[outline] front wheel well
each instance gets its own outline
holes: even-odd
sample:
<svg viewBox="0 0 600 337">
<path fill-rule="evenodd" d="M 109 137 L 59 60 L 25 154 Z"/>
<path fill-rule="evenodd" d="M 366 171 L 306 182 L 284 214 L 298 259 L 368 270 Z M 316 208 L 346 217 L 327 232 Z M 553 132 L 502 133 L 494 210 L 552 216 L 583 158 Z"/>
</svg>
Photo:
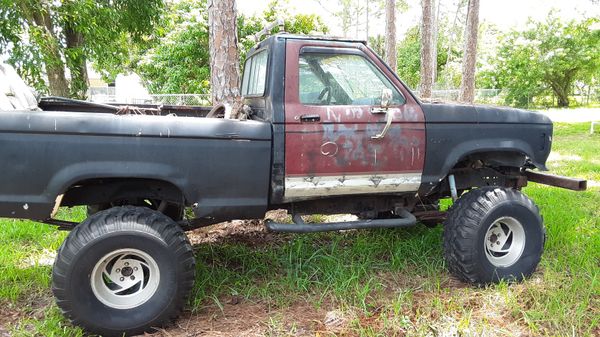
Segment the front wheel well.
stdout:
<svg viewBox="0 0 600 337">
<path fill-rule="evenodd" d="M 498 168 L 505 167 L 523 167 L 528 164 L 527 155 L 518 151 L 487 151 L 483 152 L 477 152 L 468 154 L 462 157 L 457 161 L 452 169 L 474 166 Z"/>
<path fill-rule="evenodd" d="M 517 151 L 488 151 L 472 153 L 464 156 L 454 164 L 437 186 L 433 194 L 435 198 L 450 197 L 449 176 L 454 175 L 456 187 L 459 193 L 475 188 L 486 187 L 507 187 L 519 189 L 527 184 L 527 180 L 521 173 L 522 169 L 530 166 L 527 155 Z"/>
</svg>

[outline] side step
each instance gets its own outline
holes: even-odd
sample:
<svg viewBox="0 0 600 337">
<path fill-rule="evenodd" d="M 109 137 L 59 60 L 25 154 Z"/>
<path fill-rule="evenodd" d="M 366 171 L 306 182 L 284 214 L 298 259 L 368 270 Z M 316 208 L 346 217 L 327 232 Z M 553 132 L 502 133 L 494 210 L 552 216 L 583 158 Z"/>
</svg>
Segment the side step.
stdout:
<svg viewBox="0 0 600 337">
<path fill-rule="evenodd" d="M 390 228 L 414 226 L 417 222 L 417 220 L 413 214 L 403 209 L 398 212 L 400 218 L 386 219 L 375 219 L 345 222 L 320 223 L 310 224 L 305 223 L 299 215 L 293 215 L 293 224 L 277 223 L 271 220 L 266 220 L 265 225 L 269 231 L 275 232 L 294 233 L 308 233 L 357 229 Z"/>
</svg>

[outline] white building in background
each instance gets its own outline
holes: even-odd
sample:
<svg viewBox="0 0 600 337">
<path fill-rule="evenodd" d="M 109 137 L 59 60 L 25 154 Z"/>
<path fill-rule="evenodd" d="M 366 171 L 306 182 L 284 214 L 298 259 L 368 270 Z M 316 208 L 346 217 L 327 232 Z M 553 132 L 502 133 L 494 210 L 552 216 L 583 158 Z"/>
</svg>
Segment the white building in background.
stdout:
<svg viewBox="0 0 600 337">
<path fill-rule="evenodd" d="M 88 66 L 89 89 L 87 97 L 89 101 L 101 103 L 149 104 L 164 105 L 211 106 L 211 97 L 207 94 L 183 94 L 179 93 L 163 94 L 152 94 L 145 88 L 139 75 L 134 73 L 117 75 L 114 83 L 107 83 L 102 79 L 101 75 Z"/>
<path fill-rule="evenodd" d="M 140 76 L 134 73 L 128 74 L 119 74 L 113 83 L 106 83 L 98 73 L 92 68 L 88 66 L 89 87 L 88 100 L 95 102 L 111 102 L 135 104 L 152 103 L 152 98 L 148 91 L 143 85 Z"/>
<path fill-rule="evenodd" d="M 143 86 L 140 76 L 134 73 L 126 74 L 118 74 L 115 80 L 115 101 L 121 103 L 137 103 L 139 104 L 152 102 L 152 98 L 149 94 L 148 90 Z"/>
</svg>

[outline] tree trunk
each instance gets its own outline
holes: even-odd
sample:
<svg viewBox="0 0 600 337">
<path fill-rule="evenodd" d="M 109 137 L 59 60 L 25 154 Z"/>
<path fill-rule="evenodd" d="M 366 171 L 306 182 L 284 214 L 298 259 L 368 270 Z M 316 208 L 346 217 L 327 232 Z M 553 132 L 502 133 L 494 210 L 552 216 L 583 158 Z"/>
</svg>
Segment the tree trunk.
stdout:
<svg viewBox="0 0 600 337">
<path fill-rule="evenodd" d="M 348 1 L 343 1 L 339 3 L 342 7 L 342 8 L 339 15 L 341 20 L 343 36 L 347 37 L 349 36 L 349 32 L 352 24 L 352 7 L 350 2 Z"/>
<path fill-rule="evenodd" d="M 420 97 L 427 99 L 431 97 L 433 82 L 433 70 L 434 66 L 433 57 L 433 13 L 432 0 L 422 0 L 422 14 L 421 37 L 421 56 L 420 75 L 421 79 L 420 84 Z"/>
<path fill-rule="evenodd" d="M 559 95 L 557 98 L 557 103 L 559 107 L 568 107 L 570 103 L 568 97 L 569 96 L 563 95 Z"/>
<path fill-rule="evenodd" d="M 475 76 L 476 66 L 477 46 L 479 22 L 479 0 L 469 0 L 467 16 L 467 25 L 466 23 L 463 63 L 463 68 L 459 98 L 460 102 L 473 103 L 475 94 Z"/>
<path fill-rule="evenodd" d="M 355 24 L 355 38 L 357 39 L 361 38 L 359 36 L 359 25 L 360 17 L 359 19 L 360 12 L 358 4 L 357 5 L 357 6 L 355 14 L 356 21 Z"/>
<path fill-rule="evenodd" d="M 30 38 L 40 40 L 40 44 L 43 54 L 43 61 L 45 66 L 46 74 L 48 78 L 48 86 L 51 95 L 65 97 L 69 97 L 69 86 L 65 74 L 65 68 L 61 56 L 58 39 L 55 34 L 52 20 L 49 8 L 42 8 L 43 3 L 37 4 L 30 4 L 26 2 L 20 2 L 19 4 L 24 12 L 27 20 L 32 27 L 31 30 L 36 29 L 41 33 L 41 37 L 33 36 L 30 33 Z"/>
<path fill-rule="evenodd" d="M 463 5 L 462 1 L 463 0 L 459 1 L 458 2 L 453 22 L 449 31 L 449 35 L 448 46 L 446 52 L 446 59 L 445 64 L 447 65 L 449 64 L 451 60 L 452 50 L 452 46 L 454 45 L 454 41 L 457 37 L 455 33 L 455 28 L 457 25 L 459 14 Z M 447 72 L 447 76 L 446 83 L 451 83 L 451 79 L 452 77 L 451 72 Z"/>
<path fill-rule="evenodd" d="M 213 104 L 224 103 L 230 105 L 232 109 L 231 118 L 236 118 L 239 113 L 241 105 L 241 100 L 239 88 L 240 81 L 239 66 L 239 57 L 237 31 L 237 13 L 235 0 L 210 0 L 208 5 L 209 21 L 209 40 L 211 75 L 211 91 Z"/>
<path fill-rule="evenodd" d="M 75 31 L 71 25 L 67 23 L 64 28 L 67 49 L 66 53 L 67 65 L 70 69 L 71 83 L 71 96 L 81 99 L 85 99 L 89 85 L 89 81 L 86 63 L 86 58 L 83 49 L 84 40 L 82 34 L 79 32 Z"/>
<path fill-rule="evenodd" d="M 566 82 L 557 83 L 555 82 L 550 85 L 557 98 L 557 103 L 558 107 L 568 107 L 570 103 L 569 100 L 569 89 L 568 91 L 569 84 L 565 85 L 564 83 L 570 83 L 569 79 L 564 81 Z"/>
<path fill-rule="evenodd" d="M 395 18 L 396 0 L 386 0 L 385 10 L 386 14 L 385 43 L 385 56 L 386 62 L 393 71 L 397 73 L 397 58 L 396 35 L 396 27 Z"/>
<path fill-rule="evenodd" d="M 57 62 L 55 57 L 53 60 L 44 60 L 45 64 L 46 72 L 48 78 L 49 90 L 50 94 L 54 96 L 66 97 L 70 96 L 68 83 L 66 79 L 64 66 L 62 62 L 63 61 Z M 58 53 L 53 53 L 53 57 L 59 56 Z"/>
<path fill-rule="evenodd" d="M 365 22 L 366 38 L 367 44 L 369 40 L 369 0 L 366 0 L 366 4 L 365 8 L 366 12 Z"/>
<path fill-rule="evenodd" d="M 432 11 L 436 14 L 433 18 L 433 22 L 432 26 L 433 32 L 432 53 L 433 63 L 434 63 L 432 77 L 432 83 L 436 83 L 438 67 L 438 61 L 437 63 L 438 53 L 438 41 L 439 21 L 441 2 L 441 0 L 438 0 L 436 4 L 435 0 L 434 0 L 433 5 L 433 9 Z"/>
</svg>

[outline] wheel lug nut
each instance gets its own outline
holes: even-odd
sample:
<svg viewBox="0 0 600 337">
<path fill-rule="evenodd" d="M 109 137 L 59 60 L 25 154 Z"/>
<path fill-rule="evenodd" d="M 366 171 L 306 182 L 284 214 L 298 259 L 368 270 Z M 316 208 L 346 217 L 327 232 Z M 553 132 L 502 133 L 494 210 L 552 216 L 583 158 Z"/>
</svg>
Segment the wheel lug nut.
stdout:
<svg viewBox="0 0 600 337">
<path fill-rule="evenodd" d="M 118 273 L 121 271 L 118 267 L 115 271 Z"/>
<path fill-rule="evenodd" d="M 495 243 L 498 245 L 500 245 L 500 242 L 498 241 Z"/>
<path fill-rule="evenodd" d="M 130 264 L 127 262 L 125 262 L 124 265 L 127 266 Z"/>
<path fill-rule="evenodd" d="M 124 281 L 124 277 L 122 277 L 121 276 L 120 281 Z"/>
<path fill-rule="evenodd" d="M 138 270 L 138 267 L 135 267 L 133 268 L 135 272 L 136 271 Z"/>
<path fill-rule="evenodd" d="M 135 280 L 135 277 L 133 276 L 131 276 L 131 280 Z"/>
</svg>

